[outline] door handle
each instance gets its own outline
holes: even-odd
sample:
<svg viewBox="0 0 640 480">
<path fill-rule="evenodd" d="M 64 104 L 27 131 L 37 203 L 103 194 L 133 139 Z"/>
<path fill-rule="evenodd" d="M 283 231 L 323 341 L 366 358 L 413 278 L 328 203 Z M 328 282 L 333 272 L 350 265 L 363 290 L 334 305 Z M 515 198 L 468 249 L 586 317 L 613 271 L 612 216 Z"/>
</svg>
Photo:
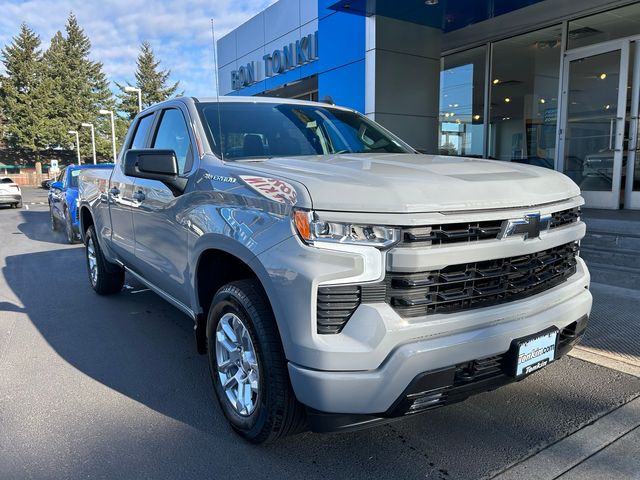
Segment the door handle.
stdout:
<svg viewBox="0 0 640 480">
<path fill-rule="evenodd" d="M 138 192 L 134 192 L 132 196 L 135 201 L 141 202 L 145 200 L 145 194 L 141 191 L 136 191 Z"/>
<path fill-rule="evenodd" d="M 109 193 L 114 196 L 118 196 L 120 194 L 120 190 L 116 187 L 114 187 L 109 190 Z"/>
</svg>

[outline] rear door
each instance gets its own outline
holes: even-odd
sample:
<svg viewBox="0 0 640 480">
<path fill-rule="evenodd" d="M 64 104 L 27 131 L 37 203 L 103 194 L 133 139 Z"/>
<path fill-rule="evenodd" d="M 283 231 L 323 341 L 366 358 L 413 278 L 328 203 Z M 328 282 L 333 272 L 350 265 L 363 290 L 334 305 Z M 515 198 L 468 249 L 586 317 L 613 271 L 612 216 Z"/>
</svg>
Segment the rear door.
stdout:
<svg viewBox="0 0 640 480">
<path fill-rule="evenodd" d="M 153 284 L 184 304 L 188 304 L 187 260 L 188 256 L 187 229 L 180 221 L 180 196 L 176 197 L 168 187 L 159 181 L 137 178 L 135 186 L 134 231 L 136 264 L 142 275 Z M 178 104 L 174 107 L 166 108 L 158 113 L 159 117 L 155 125 L 150 144 L 151 148 L 174 150 L 178 161 L 180 175 L 186 177 L 193 169 L 195 146 L 188 120 L 188 112 Z"/>
<path fill-rule="evenodd" d="M 133 135 L 127 140 L 128 144 L 120 159 L 114 168 L 110 179 L 108 196 L 109 200 L 111 221 L 111 240 L 112 247 L 119 257 L 129 265 L 135 264 L 135 244 L 132 209 L 135 205 L 133 198 L 135 178 L 124 175 L 123 161 L 127 150 L 147 147 L 156 113 L 152 113 L 137 120 Z"/>
</svg>

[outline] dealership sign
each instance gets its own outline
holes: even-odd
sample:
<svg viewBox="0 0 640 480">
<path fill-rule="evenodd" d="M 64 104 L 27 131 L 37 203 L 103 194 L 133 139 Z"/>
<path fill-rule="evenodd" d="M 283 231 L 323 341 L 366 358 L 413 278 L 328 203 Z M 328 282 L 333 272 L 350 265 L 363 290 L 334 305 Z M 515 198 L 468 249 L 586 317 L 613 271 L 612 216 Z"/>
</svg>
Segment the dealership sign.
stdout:
<svg viewBox="0 0 640 480">
<path fill-rule="evenodd" d="M 231 72 L 231 81 L 233 90 L 238 90 L 244 87 L 249 86 L 263 79 L 285 72 L 314 61 L 318 59 L 318 32 L 314 32 L 301 38 L 294 43 L 287 44 L 281 49 L 276 49 L 271 53 L 267 54 L 262 57 L 263 62 L 251 61 Z M 262 67 L 263 74 L 261 74 L 260 67 Z"/>
</svg>

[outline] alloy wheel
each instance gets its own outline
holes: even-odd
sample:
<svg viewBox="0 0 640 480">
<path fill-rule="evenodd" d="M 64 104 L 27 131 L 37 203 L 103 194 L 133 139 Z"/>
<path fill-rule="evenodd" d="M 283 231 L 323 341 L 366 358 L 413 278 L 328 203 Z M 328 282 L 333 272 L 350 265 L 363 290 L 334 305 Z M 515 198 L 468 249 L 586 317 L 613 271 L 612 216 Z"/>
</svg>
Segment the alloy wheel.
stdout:
<svg viewBox="0 0 640 480">
<path fill-rule="evenodd" d="M 93 238 L 89 237 L 87 244 L 87 255 L 89 270 L 89 276 L 92 284 L 94 287 L 97 283 L 98 277 L 98 272 L 96 254 Z"/>
<path fill-rule="evenodd" d="M 227 313 L 222 316 L 216 328 L 216 355 L 218 376 L 223 390 L 230 404 L 239 415 L 248 416 L 255 412 L 258 402 L 260 375 L 256 352 L 248 330 L 240 318 L 235 313 Z"/>
</svg>

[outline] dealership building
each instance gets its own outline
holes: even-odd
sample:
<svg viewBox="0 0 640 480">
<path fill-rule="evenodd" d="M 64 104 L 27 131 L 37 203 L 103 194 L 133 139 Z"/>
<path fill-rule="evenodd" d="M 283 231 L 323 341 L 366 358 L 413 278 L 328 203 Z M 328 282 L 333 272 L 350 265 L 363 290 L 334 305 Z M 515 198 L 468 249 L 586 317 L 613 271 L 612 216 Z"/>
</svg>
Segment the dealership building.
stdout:
<svg viewBox="0 0 640 480">
<path fill-rule="evenodd" d="M 218 41 L 219 89 L 223 95 L 262 95 L 317 100 L 327 99 L 362 112 L 399 135 L 416 148 L 427 153 L 490 158 L 542 166 L 564 172 L 580 184 L 589 207 L 640 209 L 640 111 L 640 2 L 584 0 L 280 0 Z"/>
</svg>

